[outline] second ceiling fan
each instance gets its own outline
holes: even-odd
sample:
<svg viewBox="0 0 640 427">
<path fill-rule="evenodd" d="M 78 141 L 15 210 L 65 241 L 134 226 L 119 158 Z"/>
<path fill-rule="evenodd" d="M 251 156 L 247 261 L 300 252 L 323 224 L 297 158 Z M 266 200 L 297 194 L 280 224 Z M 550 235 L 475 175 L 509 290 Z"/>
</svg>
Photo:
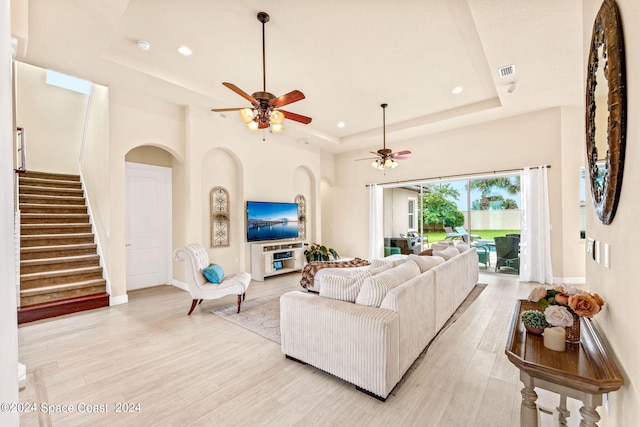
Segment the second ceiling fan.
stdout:
<svg viewBox="0 0 640 427">
<path fill-rule="evenodd" d="M 386 118 L 385 111 L 388 104 L 384 103 L 381 106 L 383 110 L 383 148 L 371 153 L 378 156 L 371 164 L 372 167 L 381 170 L 389 168 L 394 168 L 398 166 L 397 160 L 404 160 L 410 158 L 411 151 L 405 150 L 394 152 L 390 149 L 386 147 Z"/>
<path fill-rule="evenodd" d="M 305 98 L 304 94 L 298 90 L 294 90 L 288 93 L 278 97 L 266 91 L 265 41 L 265 23 L 269 21 L 270 17 L 266 12 L 259 12 L 256 17 L 262 24 L 262 53 L 263 75 L 263 91 L 254 92 L 251 96 L 232 83 L 224 82 L 223 85 L 249 101 L 253 106 L 249 107 L 212 109 L 213 112 L 238 111 L 250 130 L 254 130 L 270 128 L 272 133 L 276 133 L 285 129 L 282 124 L 285 118 L 305 124 L 308 124 L 313 120 L 309 117 L 279 109 L 281 107 L 299 101 Z"/>
</svg>

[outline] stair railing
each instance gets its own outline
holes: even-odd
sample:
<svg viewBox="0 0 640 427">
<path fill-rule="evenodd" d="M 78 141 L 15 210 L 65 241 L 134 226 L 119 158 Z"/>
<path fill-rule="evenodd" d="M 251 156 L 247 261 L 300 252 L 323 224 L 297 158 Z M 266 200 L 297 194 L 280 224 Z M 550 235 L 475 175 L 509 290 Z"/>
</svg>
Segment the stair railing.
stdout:
<svg viewBox="0 0 640 427">
<path fill-rule="evenodd" d="M 16 173 L 22 173 L 26 172 L 26 139 L 25 132 L 24 128 L 17 127 L 16 136 L 16 146 L 17 166 L 18 166 L 15 170 Z"/>
</svg>

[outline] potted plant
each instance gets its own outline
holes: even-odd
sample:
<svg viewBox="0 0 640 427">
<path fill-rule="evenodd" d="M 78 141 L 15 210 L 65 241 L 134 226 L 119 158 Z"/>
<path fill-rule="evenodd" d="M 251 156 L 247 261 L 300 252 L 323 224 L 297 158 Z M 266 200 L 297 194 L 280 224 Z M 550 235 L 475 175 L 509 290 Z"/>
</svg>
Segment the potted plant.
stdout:
<svg viewBox="0 0 640 427">
<path fill-rule="evenodd" d="M 529 310 L 522 312 L 520 318 L 527 331 L 532 334 L 539 335 L 543 333 L 545 328 L 549 326 L 547 321 L 543 312 L 538 310 Z"/>
<path fill-rule="evenodd" d="M 306 243 L 305 244 L 308 248 L 304 252 L 307 262 L 318 261 L 329 261 L 331 256 L 332 256 L 334 260 L 339 258 L 338 253 L 334 249 L 321 245 L 314 243 L 310 245 Z"/>
</svg>

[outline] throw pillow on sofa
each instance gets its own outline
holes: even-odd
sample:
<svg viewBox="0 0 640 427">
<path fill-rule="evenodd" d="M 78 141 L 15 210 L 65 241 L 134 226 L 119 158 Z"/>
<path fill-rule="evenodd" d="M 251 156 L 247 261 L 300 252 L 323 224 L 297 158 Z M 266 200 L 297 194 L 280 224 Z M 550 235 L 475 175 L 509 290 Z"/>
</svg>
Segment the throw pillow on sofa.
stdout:
<svg viewBox="0 0 640 427">
<path fill-rule="evenodd" d="M 459 250 L 452 246 L 446 249 L 439 251 L 435 251 L 434 249 L 433 255 L 435 256 L 439 256 L 445 259 L 445 261 L 450 259 L 460 254 Z"/>
<path fill-rule="evenodd" d="M 454 247 L 458 249 L 460 253 L 462 253 L 468 250 L 471 247 L 467 244 L 462 242 L 457 242 Z"/>
<path fill-rule="evenodd" d="M 454 242 L 450 241 L 439 241 L 441 242 L 436 242 L 432 244 L 431 243 L 431 248 L 434 252 L 437 251 L 441 251 L 446 249 L 454 245 Z"/>
<path fill-rule="evenodd" d="M 355 302 L 361 305 L 379 307 L 388 291 L 398 286 L 416 276 L 420 274 L 420 270 L 417 264 L 412 260 L 408 260 L 402 264 L 364 280 Z"/>
<path fill-rule="evenodd" d="M 319 293 L 321 297 L 350 302 L 355 302 L 364 281 L 372 275 L 370 270 L 366 270 L 346 277 L 333 275 L 329 275 L 325 277 Z"/>
<path fill-rule="evenodd" d="M 409 260 L 413 260 L 418 266 L 421 273 L 423 273 L 439 264 L 444 263 L 444 258 L 437 256 L 422 256 L 411 254 L 408 257 Z"/>
</svg>

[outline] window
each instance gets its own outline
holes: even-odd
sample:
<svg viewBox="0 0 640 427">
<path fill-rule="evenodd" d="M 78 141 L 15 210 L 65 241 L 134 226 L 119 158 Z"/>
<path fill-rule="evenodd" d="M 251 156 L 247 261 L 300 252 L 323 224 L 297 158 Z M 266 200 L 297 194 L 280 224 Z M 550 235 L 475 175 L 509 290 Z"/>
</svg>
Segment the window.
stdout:
<svg viewBox="0 0 640 427">
<path fill-rule="evenodd" d="M 416 218 L 417 204 L 417 199 L 415 198 L 409 198 L 408 201 L 408 230 L 417 230 Z"/>
</svg>

